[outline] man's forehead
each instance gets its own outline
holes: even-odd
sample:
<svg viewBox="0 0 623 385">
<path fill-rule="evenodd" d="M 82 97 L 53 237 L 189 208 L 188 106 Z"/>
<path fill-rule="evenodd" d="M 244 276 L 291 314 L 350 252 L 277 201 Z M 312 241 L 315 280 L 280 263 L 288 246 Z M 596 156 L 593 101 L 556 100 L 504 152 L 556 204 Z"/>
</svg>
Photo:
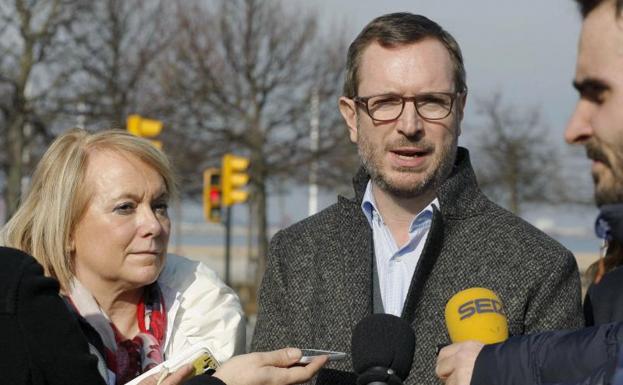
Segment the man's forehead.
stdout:
<svg viewBox="0 0 623 385">
<path fill-rule="evenodd" d="M 597 79 L 606 78 L 612 75 L 613 70 L 620 72 L 623 68 L 623 20 L 616 15 L 614 3 L 609 1 L 603 3 L 589 13 L 582 25 L 582 29 L 580 37 L 576 73 L 576 81 L 582 81 L 586 78 L 592 78 Z"/>
<path fill-rule="evenodd" d="M 444 45 L 439 40 L 432 38 L 427 38 L 411 43 L 388 46 L 375 42 L 371 43 L 363 52 L 361 60 L 359 87 L 364 83 L 377 83 L 381 81 L 386 84 L 392 80 L 401 86 L 415 83 L 419 83 L 418 79 L 426 79 L 433 82 L 430 86 L 440 83 L 447 88 L 446 83 L 453 81 L 454 75 L 451 57 Z"/>
</svg>

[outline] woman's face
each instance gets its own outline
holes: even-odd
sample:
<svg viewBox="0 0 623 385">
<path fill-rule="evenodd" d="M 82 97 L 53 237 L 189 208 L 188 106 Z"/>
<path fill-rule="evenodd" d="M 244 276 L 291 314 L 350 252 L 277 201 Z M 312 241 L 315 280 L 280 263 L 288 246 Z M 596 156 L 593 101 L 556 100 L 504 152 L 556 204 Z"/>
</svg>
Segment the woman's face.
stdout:
<svg viewBox="0 0 623 385">
<path fill-rule="evenodd" d="M 95 150 L 89 157 L 84 188 L 91 190 L 91 196 L 84 213 L 75 226 L 71 239 L 76 277 L 84 284 L 92 289 L 99 288 L 112 288 L 124 290 L 139 288 L 155 281 L 163 267 L 170 231 L 170 222 L 167 211 L 168 195 L 164 179 L 157 171 L 133 155 L 106 150 Z"/>
</svg>

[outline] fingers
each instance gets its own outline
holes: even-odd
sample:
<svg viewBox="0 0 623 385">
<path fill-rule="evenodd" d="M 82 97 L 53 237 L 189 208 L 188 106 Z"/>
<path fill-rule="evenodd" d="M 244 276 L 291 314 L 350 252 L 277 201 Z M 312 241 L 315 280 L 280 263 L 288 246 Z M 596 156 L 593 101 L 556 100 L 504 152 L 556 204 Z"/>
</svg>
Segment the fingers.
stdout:
<svg viewBox="0 0 623 385">
<path fill-rule="evenodd" d="M 438 357 L 435 371 L 437 377 L 441 379 L 445 379 L 453 372 L 454 368 L 454 355 L 445 354 L 444 356 L 441 355 L 443 348 Z"/>
<path fill-rule="evenodd" d="M 181 384 L 184 380 L 188 378 L 194 370 L 193 365 L 189 364 L 180 368 L 172 374 L 167 377 L 160 385 L 176 385 Z"/>
<path fill-rule="evenodd" d="M 266 352 L 254 353 L 252 354 L 257 354 L 259 356 L 257 358 L 261 366 L 273 366 L 283 368 L 288 367 L 298 362 L 302 355 L 301 350 L 296 348 L 284 348 L 278 350 Z"/>
<path fill-rule="evenodd" d="M 251 353 L 234 357 L 220 367 L 213 375 L 229 385 L 285 385 L 306 382 L 325 364 L 328 359 L 327 355 L 315 358 L 308 364 L 304 366 L 291 366 L 297 363 L 302 355 L 301 350 L 294 348 L 287 348 L 274 351 Z"/>
<path fill-rule="evenodd" d="M 470 383 L 476 359 L 481 350 L 484 345 L 476 341 L 468 341 L 460 343 L 452 344 L 442 349 L 439 353 L 435 370 L 436 375 L 448 385 L 459 384 L 468 384 Z"/>
<path fill-rule="evenodd" d="M 139 385 L 176 385 L 180 384 L 188 377 L 189 377 L 193 370 L 193 366 L 189 364 L 180 368 L 173 373 L 164 377 L 160 383 L 158 382 L 162 376 L 162 373 L 158 373 L 151 376 L 140 382 Z"/>
<path fill-rule="evenodd" d="M 273 379 L 275 384 L 297 384 L 306 382 L 312 378 L 328 360 L 328 356 L 317 356 L 319 357 L 314 357 L 310 363 L 304 366 L 295 366 L 287 368 L 272 368 L 269 377 Z"/>
<path fill-rule="evenodd" d="M 458 343 L 454 343 L 446 346 L 442 348 L 439 352 L 438 357 L 438 359 L 443 359 L 449 357 L 453 355 L 463 347 L 463 344 L 470 342 L 471 341 L 467 341 L 467 342 Z"/>
<path fill-rule="evenodd" d="M 439 351 L 437 358 L 437 364 L 435 370 L 436 374 L 438 378 L 443 379 L 447 378 L 452 372 L 454 368 L 455 354 L 464 346 L 460 343 L 457 343 L 446 346 Z"/>
</svg>

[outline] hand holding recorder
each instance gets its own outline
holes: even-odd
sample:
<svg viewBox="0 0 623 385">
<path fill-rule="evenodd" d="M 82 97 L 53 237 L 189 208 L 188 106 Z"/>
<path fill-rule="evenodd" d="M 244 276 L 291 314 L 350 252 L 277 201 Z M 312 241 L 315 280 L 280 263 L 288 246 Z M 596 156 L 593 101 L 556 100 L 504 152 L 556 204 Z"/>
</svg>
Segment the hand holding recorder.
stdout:
<svg viewBox="0 0 623 385">
<path fill-rule="evenodd" d="M 330 356 L 322 355 L 312 357 L 304 356 L 300 349 L 292 348 L 285 348 L 276 351 L 252 353 L 236 356 L 224 363 L 208 364 L 201 354 L 201 350 L 194 350 L 178 361 L 191 362 L 187 364 L 181 364 L 174 361 L 171 365 L 171 374 L 161 367 L 152 373 L 148 373 L 135 384 L 140 385 L 218 385 L 222 382 L 228 385 L 285 385 L 306 382 L 325 364 Z M 188 377 L 195 375 L 200 368 L 196 361 L 203 361 L 202 367 L 218 367 L 213 375 L 199 375 L 185 381 Z M 308 364 L 304 366 L 298 365 L 303 357 Z M 210 356 L 211 361 L 215 359 Z"/>
<path fill-rule="evenodd" d="M 470 385 L 476 359 L 485 344 L 491 344 L 505 341 L 508 337 L 508 326 L 506 316 L 504 315 L 502 303 L 498 296 L 491 290 L 483 288 L 470 288 L 457 293 L 448 301 L 445 311 L 446 325 L 453 344 L 441 349 L 437 358 L 436 375 L 448 385 Z"/>
<path fill-rule="evenodd" d="M 304 366 L 296 365 L 302 357 L 301 349 L 291 348 L 285 348 L 275 351 L 251 353 L 233 357 L 217 369 L 213 376 L 221 380 L 228 385 L 283 385 L 307 382 L 327 361 L 328 356 L 317 356 Z M 193 380 L 187 385 L 198 385 L 202 383 Z"/>
</svg>

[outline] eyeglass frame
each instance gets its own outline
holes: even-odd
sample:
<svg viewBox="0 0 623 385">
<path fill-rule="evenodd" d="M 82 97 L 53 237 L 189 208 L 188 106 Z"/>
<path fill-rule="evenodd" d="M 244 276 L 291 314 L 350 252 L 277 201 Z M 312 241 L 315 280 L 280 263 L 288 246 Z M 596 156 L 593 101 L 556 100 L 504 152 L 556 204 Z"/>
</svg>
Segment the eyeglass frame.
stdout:
<svg viewBox="0 0 623 385">
<path fill-rule="evenodd" d="M 356 96 L 352 98 L 355 103 L 364 106 L 367 114 L 373 121 L 383 123 L 391 122 L 399 119 L 404 111 L 405 106 L 407 102 L 413 102 L 417 114 L 423 119 L 429 121 L 438 121 L 447 118 L 452 112 L 455 100 L 460 96 L 466 94 L 467 90 L 452 92 L 427 92 L 421 93 L 411 96 L 405 96 L 392 93 L 373 95 L 365 97 Z M 393 96 L 400 97 L 402 101 L 402 106 L 399 114 L 394 119 L 377 119 L 372 116 L 369 110 L 368 101 L 372 98 L 380 96 Z M 420 112 L 415 102 L 417 98 L 427 95 L 441 95 L 445 95 L 450 97 L 450 106 L 446 115 L 439 118 L 428 118 L 423 116 Z"/>
</svg>

